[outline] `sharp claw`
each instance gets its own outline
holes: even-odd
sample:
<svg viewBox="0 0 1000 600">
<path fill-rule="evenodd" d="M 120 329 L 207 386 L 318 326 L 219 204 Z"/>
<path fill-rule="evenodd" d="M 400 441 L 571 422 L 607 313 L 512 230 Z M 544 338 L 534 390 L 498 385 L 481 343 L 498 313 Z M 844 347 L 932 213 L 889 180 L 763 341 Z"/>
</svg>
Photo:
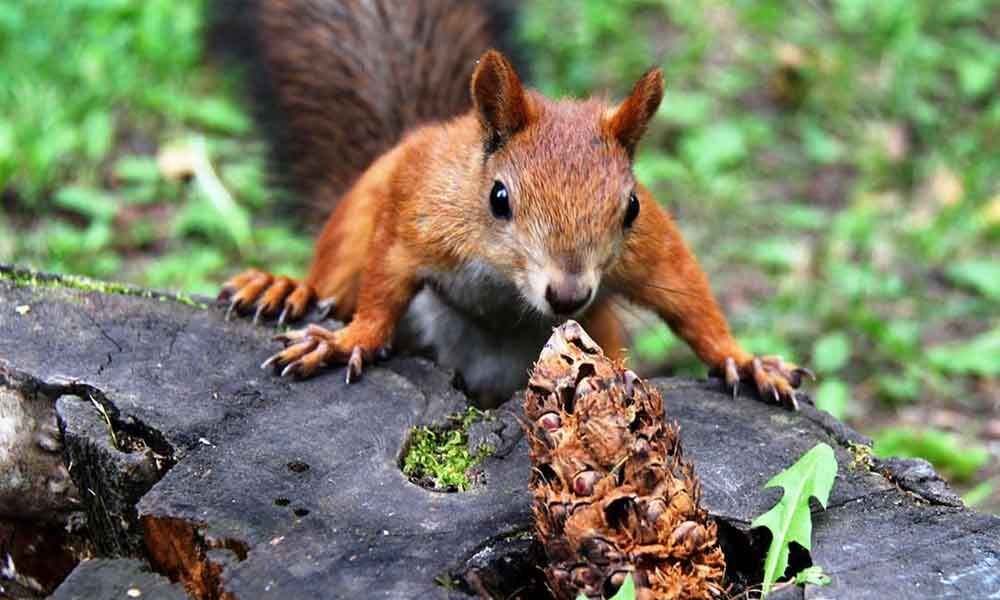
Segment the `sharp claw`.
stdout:
<svg viewBox="0 0 1000 600">
<path fill-rule="evenodd" d="M 727 384 L 732 390 L 734 400 L 738 395 L 740 379 L 738 370 L 735 361 L 732 357 L 726 359 L 724 367 L 724 376 Z"/>
<path fill-rule="evenodd" d="M 318 320 L 327 320 L 336 308 L 336 303 L 332 298 L 316 303 L 319 310 Z"/>
<path fill-rule="evenodd" d="M 776 404 L 781 404 L 781 397 L 778 391 L 776 386 L 774 384 L 770 384 L 770 389 L 773 396 Z"/>
<path fill-rule="evenodd" d="M 230 304 L 226 312 L 225 316 L 225 320 L 230 321 L 233 311 L 238 309 L 238 308 L 241 303 L 238 299 L 234 299 Z"/>
<path fill-rule="evenodd" d="M 346 370 L 345 381 L 348 385 L 359 379 L 362 372 L 363 362 L 363 358 L 362 351 L 360 346 L 355 346 L 348 361 Z"/>
<path fill-rule="evenodd" d="M 266 370 L 273 367 L 276 363 L 280 361 L 280 353 L 276 353 L 264 361 L 260 366 L 261 369 Z"/>
<path fill-rule="evenodd" d="M 790 406 L 793 411 L 799 411 L 799 405 L 796 394 L 793 390 L 789 397 L 789 402 Z"/>
<path fill-rule="evenodd" d="M 258 306 L 253 319 L 253 324 L 259 324 L 260 318 L 264 314 L 265 305 L 262 304 Z"/>
<path fill-rule="evenodd" d="M 281 372 L 281 377 L 285 377 L 294 374 L 302 364 L 302 360 L 295 360 L 287 365 Z"/>
<path fill-rule="evenodd" d="M 283 309 L 279 317 L 277 322 L 278 326 L 284 326 L 289 315 L 290 314 L 291 306 L 290 304 L 286 304 Z"/>
<path fill-rule="evenodd" d="M 803 367 L 797 367 L 794 371 L 795 373 L 808 376 L 812 381 L 816 382 L 816 376 L 810 369 Z"/>
</svg>

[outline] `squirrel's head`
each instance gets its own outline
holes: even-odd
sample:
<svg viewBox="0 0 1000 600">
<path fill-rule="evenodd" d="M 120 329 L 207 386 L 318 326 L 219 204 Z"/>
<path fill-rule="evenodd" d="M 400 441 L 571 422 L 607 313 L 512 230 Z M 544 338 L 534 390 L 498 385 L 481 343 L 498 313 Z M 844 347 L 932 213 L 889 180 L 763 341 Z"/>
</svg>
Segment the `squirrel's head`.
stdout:
<svg viewBox="0 0 1000 600">
<path fill-rule="evenodd" d="M 632 170 L 632 159 L 639 141 L 664 96 L 661 70 L 652 68 L 636 84 L 629 97 L 615 107 L 601 101 L 550 100 L 524 87 L 510 62 L 498 52 L 490 50 L 481 57 L 471 81 L 472 99 L 483 135 L 484 157 L 480 191 L 481 223 L 489 242 L 484 245 L 488 260 L 511 278 L 527 301 L 542 314 L 569 316 L 583 311 L 596 296 L 603 275 L 620 255 L 626 237 L 633 232 L 643 213 Z"/>
</svg>

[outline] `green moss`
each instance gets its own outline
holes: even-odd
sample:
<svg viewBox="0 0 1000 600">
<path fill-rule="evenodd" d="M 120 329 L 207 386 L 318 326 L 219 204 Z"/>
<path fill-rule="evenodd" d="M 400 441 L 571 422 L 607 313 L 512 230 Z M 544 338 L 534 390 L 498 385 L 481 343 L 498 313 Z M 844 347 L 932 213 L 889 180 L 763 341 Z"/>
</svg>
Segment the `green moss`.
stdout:
<svg viewBox="0 0 1000 600">
<path fill-rule="evenodd" d="M 402 471 L 414 481 L 431 483 L 434 489 L 449 491 L 467 491 L 472 484 L 468 476 L 469 470 L 495 451 L 488 444 L 482 444 L 471 453 L 468 447 L 468 429 L 473 423 L 490 418 L 487 413 L 470 407 L 463 413 L 458 413 L 449 417 L 448 424 L 442 427 L 416 427 L 411 430 L 410 443 L 402 462 Z"/>
<path fill-rule="evenodd" d="M 851 469 L 861 468 L 869 470 L 873 467 L 873 456 L 872 447 L 868 445 L 852 442 L 848 442 L 848 450 L 852 456 L 852 463 L 849 465 Z"/>
<path fill-rule="evenodd" d="M 117 282 L 107 282 L 76 275 L 50 275 L 29 270 L 6 267 L 0 267 L 0 281 L 8 281 L 18 287 L 35 287 L 61 288 L 106 294 L 115 294 L 146 298 L 156 298 L 163 302 L 171 301 L 196 308 L 205 309 L 207 305 L 186 294 L 181 293 L 171 294 L 156 292 Z"/>
</svg>

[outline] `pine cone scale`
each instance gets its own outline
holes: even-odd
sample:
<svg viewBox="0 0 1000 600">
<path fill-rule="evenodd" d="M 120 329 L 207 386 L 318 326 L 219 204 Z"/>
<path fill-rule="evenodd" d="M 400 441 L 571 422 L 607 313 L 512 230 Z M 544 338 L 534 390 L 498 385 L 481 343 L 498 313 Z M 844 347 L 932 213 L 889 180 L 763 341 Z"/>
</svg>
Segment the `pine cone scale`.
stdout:
<svg viewBox="0 0 1000 600">
<path fill-rule="evenodd" d="M 683 459 L 677 426 L 664 422 L 662 396 L 621 365 L 611 361 L 577 323 L 570 321 L 555 331 L 535 364 L 525 396 L 526 429 L 533 469 L 530 483 L 537 531 L 549 561 L 545 576 L 556 598 L 575 599 L 580 593 L 590 598 L 606 598 L 612 596 L 630 572 L 634 576 L 639 598 L 712 598 L 722 595 L 725 563 L 717 541 L 717 528 L 700 505 L 700 487 L 691 464 Z"/>
</svg>

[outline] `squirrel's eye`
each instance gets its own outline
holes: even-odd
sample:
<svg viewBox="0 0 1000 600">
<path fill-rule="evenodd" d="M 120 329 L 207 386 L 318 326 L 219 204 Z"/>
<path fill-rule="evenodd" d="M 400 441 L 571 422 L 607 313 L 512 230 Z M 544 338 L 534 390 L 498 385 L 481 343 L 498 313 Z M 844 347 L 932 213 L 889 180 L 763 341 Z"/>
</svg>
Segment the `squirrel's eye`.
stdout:
<svg viewBox="0 0 1000 600">
<path fill-rule="evenodd" d="M 630 195 L 624 221 L 624 227 L 629 228 L 633 224 L 639 213 L 640 207 L 639 200 L 634 192 L 630 194 Z"/>
<path fill-rule="evenodd" d="M 492 213 L 496 218 L 501 219 L 508 220 L 512 218 L 512 214 L 508 196 L 508 192 L 505 186 L 500 181 L 496 181 L 490 193 L 490 208 Z"/>
</svg>

